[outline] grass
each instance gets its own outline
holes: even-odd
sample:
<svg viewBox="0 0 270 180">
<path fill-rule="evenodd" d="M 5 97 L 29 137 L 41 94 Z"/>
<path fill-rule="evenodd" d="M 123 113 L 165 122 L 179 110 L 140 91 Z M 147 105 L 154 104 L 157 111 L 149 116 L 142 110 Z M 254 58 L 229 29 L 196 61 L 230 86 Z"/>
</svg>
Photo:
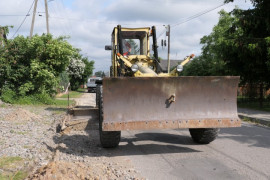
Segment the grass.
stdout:
<svg viewBox="0 0 270 180">
<path fill-rule="evenodd" d="M 78 98 L 82 96 L 82 92 L 74 91 L 70 91 L 69 94 L 69 98 Z M 68 98 L 68 94 L 64 94 L 59 97 L 57 98 Z"/>
<path fill-rule="evenodd" d="M 246 122 L 253 123 L 257 125 L 261 125 L 270 127 L 270 123 L 262 123 L 258 120 L 254 118 L 246 117 L 242 117 L 241 120 Z"/>
<path fill-rule="evenodd" d="M 16 166 L 21 165 L 24 161 L 24 159 L 20 157 L 16 156 L 17 157 L 1 157 L 0 160 L 0 168 L 3 169 L 8 169 L 5 171 L 6 170 L 1 171 L 0 176 L 0 180 L 11 180 L 9 179 L 16 180 L 21 180 L 25 179 L 28 175 L 28 173 L 24 171 L 20 170 L 19 170 L 15 172 L 11 170 L 16 169 Z"/>
<path fill-rule="evenodd" d="M 264 103 L 262 108 L 259 107 L 259 102 L 238 102 L 238 107 L 243 108 L 245 108 L 257 110 L 270 112 L 270 103 Z"/>
<path fill-rule="evenodd" d="M 82 96 L 85 91 L 85 89 L 79 88 L 78 90 L 74 91 L 69 91 L 69 97 L 72 98 L 78 98 Z M 64 94 L 58 97 L 59 98 L 68 98 L 68 94 Z"/>
<path fill-rule="evenodd" d="M 86 89 L 82 88 L 80 88 L 76 91 L 83 93 L 84 93 Z"/>
<path fill-rule="evenodd" d="M 16 156 L 14 157 L 1 157 L 0 160 L 0 168 L 8 167 L 13 164 L 24 160 L 20 157 Z"/>
<path fill-rule="evenodd" d="M 0 180 L 21 180 L 25 179 L 28 175 L 28 173 L 23 171 L 18 171 L 14 173 L 10 173 L 4 174 L 5 173 L 0 173 Z"/>
<path fill-rule="evenodd" d="M 68 105 L 68 100 L 64 99 L 65 100 L 55 99 L 54 102 L 54 106 L 65 107 L 67 107 Z M 73 100 L 69 100 L 69 106 L 72 106 L 75 105 L 75 101 Z"/>
</svg>

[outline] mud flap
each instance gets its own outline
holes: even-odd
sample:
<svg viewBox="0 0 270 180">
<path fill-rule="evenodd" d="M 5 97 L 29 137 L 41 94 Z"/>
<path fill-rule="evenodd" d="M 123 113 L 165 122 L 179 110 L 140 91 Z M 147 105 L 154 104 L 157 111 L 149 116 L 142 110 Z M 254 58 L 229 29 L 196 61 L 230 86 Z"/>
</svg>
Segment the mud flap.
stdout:
<svg viewBox="0 0 270 180">
<path fill-rule="evenodd" d="M 239 77 L 225 76 L 220 77 L 153 77 L 107 78 L 103 79 L 104 116 L 103 125 L 103 131 L 110 131 L 129 130 L 144 129 L 184 128 L 208 128 L 231 127 L 238 127 L 242 125 L 237 113 L 237 90 Z"/>
</svg>

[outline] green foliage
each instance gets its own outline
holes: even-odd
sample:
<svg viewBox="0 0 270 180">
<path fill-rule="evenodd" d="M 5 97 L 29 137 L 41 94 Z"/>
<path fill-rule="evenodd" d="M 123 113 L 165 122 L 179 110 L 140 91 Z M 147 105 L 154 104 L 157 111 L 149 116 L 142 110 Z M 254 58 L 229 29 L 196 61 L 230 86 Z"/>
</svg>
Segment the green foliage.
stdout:
<svg viewBox="0 0 270 180">
<path fill-rule="evenodd" d="M 82 75 L 82 82 L 85 83 L 87 82 L 89 76 L 92 76 L 94 67 L 94 63 L 93 59 L 92 61 L 89 61 L 87 58 L 83 58 L 82 61 L 84 62 L 85 66 L 84 73 Z"/>
<path fill-rule="evenodd" d="M 70 64 L 68 68 L 68 72 L 70 81 L 71 90 L 75 91 L 82 85 L 87 82 L 88 77 L 92 75 L 94 67 L 94 61 L 91 61 L 89 62 L 87 57 L 78 56 L 77 59 L 72 59 Z M 79 53 L 79 50 L 78 51 Z"/>
<path fill-rule="evenodd" d="M 213 29 L 210 35 L 204 36 L 201 40 L 201 44 L 203 44 L 202 51 L 202 55 L 184 68 L 183 75 L 240 75 L 242 84 L 255 84 L 262 83 L 266 85 L 265 87 L 269 87 L 270 83 L 270 26 L 270 1 L 262 0 L 264 1 L 254 0 L 253 3 L 255 7 L 254 9 L 245 10 L 235 9 L 230 13 L 225 12 L 224 10 L 220 11 L 220 18 L 218 24 Z"/>
<path fill-rule="evenodd" d="M 105 75 L 104 71 L 97 71 L 96 73 L 95 71 L 95 76 L 98 77 L 105 77 Z"/>
<path fill-rule="evenodd" d="M 195 59 L 185 66 L 183 72 L 181 73 L 182 75 L 191 76 L 214 76 L 231 75 L 232 73 L 230 69 L 224 60 L 223 50 L 224 46 L 223 43 L 225 39 L 225 34 L 229 29 L 231 27 L 232 23 L 235 19 L 223 10 L 219 12 L 220 16 L 219 21 L 217 25 L 213 27 L 213 30 L 211 34 L 207 36 L 202 37 L 201 40 L 201 44 L 203 44 L 201 56 L 195 58 Z"/>
<path fill-rule="evenodd" d="M 85 77 L 84 77 L 84 69 L 87 69 L 88 74 L 92 72 L 94 62 L 89 62 L 87 67 L 85 67 L 85 63 L 83 57 L 79 54 L 80 50 L 74 48 L 66 41 L 65 37 L 53 38 L 52 35 L 43 35 L 40 36 L 36 35 L 31 38 L 20 36 L 18 36 L 12 40 L 7 40 L 6 46 L 0 46 L 0 96 L 3 101 L 11 103 L 20 103 L 31 104 L 37 101 L 47 104 L 52 104 L 52 98 L 60 85 L 63 89 L 63 83 L 67 84 L 69 78 L 66 72 L 67 68 L 70 67 L 74 59 L 78 62 L 79 65 L 69 72 L 71 81 L 73 81 L 73 84 L 79 85 Z M 75 69 L 80 66 L 80 69 Z"/>
<path fill-rule="evenodd" d="M 59 81 L 58 77 L 61 72 L 66 68 L 69 63 L 70 58 L 76 52 L 69 43 L 62 39 L 54 39 L 51 35 L 47 35 L 37 36 L 37 35 L 31 38 L 33 39 L 22 37 L 24 36 L 18 36 L 14 39 L 8 41 L 8 45 L 5 47 L 1 47 L 2 53 L 0 60 L 0 71 L 1 75 L 0 80 L 0 85 L 1 93 L 3 93 L 3 89 L 2 89 L 4 85 L 15 92 L 20 96 L 24 96 L 39 93 L 45 93 L 51 95 L 56 92 L 56 87 Z"/>
<path fill-rule="evenodd" d="M 12 104 L 16 102 L 16 93 L 13 91 L 7 88 L 4 88 L 2 93 L 1 95 L 1 99 L 5 102 L 10 103 Z"/>
<path fill-rule="evenodd" d="M 20 96 L 16 94 L 16 92 L 10 89 L 5 89 L 1 95 L 0 98 L 5 102 L 13 104 L 46 104 L 51 105 L 49 104 L 54 104 L 54 100 L 53 99 L 50 95 L 45 93 L 41 93 L 33 94 L 25 96 Z"/>
<path fill-rule="evenodd" d="M 194 58 L 191 62 L 184 66 L 184 68 L 180 75 L 187 76 L 219 76 L 226 75 L 227 72 L 225 67 L 225 63 L 222 61 L 221 61 L 218 59 L 207 58 L 203 56 L 201 56 Z"/>
<path fill-rule="evenodd" d="M 225 34 L 225 40 L 222 42 L 224 59 L 228 66 L 230 68 L 236 73 L 241 76 L 242 83 L 256 84 L 261 83 L 270 86 L 270 65 L 270 44 L 269 40 L 270 36 L 270 0 L 251 0 L 255 8 L 254 9 L 244 10 L 236 9 L 232 11 L 229 15 L 235 19 L 232 23 L 231 26 Z M 234 1 L 232 0 L 227 0 L 226 2 Z"/>
</svg>

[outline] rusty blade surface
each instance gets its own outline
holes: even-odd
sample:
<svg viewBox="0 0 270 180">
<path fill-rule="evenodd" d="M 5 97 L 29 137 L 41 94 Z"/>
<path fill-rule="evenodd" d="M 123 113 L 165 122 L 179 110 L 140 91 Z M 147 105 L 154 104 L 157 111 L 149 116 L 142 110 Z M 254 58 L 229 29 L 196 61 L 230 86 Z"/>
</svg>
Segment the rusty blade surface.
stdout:
<svg viewBox="0 0 270 180">
<path fill-rule="evenodd" d="M 118 78 L 105 78 L 103 81 L 103 102 L 104 110 L 103 130 L 147 129 L 179 128 L 228 127 L 233 127 L 240 126 L 240 121 L 238 117 L 236 100 L 239 77 L 225 76 L 221 77 L 158 77 Z M 180 123 L 187 122 L 184 124 Z"/>
</svg>

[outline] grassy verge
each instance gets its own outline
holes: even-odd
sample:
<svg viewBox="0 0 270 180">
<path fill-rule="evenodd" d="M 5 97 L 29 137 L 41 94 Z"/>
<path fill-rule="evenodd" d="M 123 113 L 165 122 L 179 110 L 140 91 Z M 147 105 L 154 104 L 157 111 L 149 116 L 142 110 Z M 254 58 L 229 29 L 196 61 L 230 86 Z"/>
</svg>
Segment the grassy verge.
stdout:
<svg viewBox="0 0 270 180">
<path fill-rule="evenodd" d="M 81 88 L 80 88 L 76 91 L 69 91 L 69 97 L 72 98 L 78 98 L 82 96 L 85 91 L 85 89 Z M 68 98 L 68 94 L 64 94 L 58 97 L 59 98 Z"/>
<path fill-rule="evenodd" d="M 240 115 L 241 120 L 246 122 L 253 123 L 257 125 L 267 126 L 270 127 L 270 123 L 266 121 L 263 122 L 257 119 L 248 117 L 241 117 Z"/>
<path fill-rule="evenodd" d="M 16 93 L 15 95 L 9 94 L 5 93 L 7 94 L 2 94 L 2 96 L 0 96 L 0 99 L 4 102 L 12 104 L 27 105 L 50 105 L 54 106 L 67 107 L 68 105 L 69 104 L 70 106 L 75 105 L 75 101 L 73 100 L 69 100 L 69 103 L 68 102 L 67 98 L 65 99 L 57 99 L 53 98 L 46 94 L 37 94 L 28 96 L 20 97 L 16 96 Z M 80 92 L 73 92 L 75 93 L 73 97 L 76 97 L 83 94 Z M 5 104 L 1 104 L 0 107 L 4 107 L 6 106 Z"/>
<path fill-rule="evenodd" d="M 54 102 L 54 104 L 52 105 L 62 107 L 67 107 L 68 105 L 68 100 L 66 99 L 60 100 L 62 99 L 55 99 Z M 75 105 L 75 101 L 73 100 L 69 100 L 69 106 L 74 106 Z"/>
<path fill-rule="evenodd" d="M 257 110 L 270 112 L 270 103 L 264 103 L 262 108 L 261 109 L 258 102 L 238 102 L 238 107 L 241 108 L 245 108 Z"/>
<path fill-rule="evenodd" d="M 69 98 L 77 98 L 81 97 L 83 93 L 78 91 L 70 91 L 69 94 Z M 59 98 L 68 98 L 68 94 L 64 94 L 58 97 Z"/>
</svg>

